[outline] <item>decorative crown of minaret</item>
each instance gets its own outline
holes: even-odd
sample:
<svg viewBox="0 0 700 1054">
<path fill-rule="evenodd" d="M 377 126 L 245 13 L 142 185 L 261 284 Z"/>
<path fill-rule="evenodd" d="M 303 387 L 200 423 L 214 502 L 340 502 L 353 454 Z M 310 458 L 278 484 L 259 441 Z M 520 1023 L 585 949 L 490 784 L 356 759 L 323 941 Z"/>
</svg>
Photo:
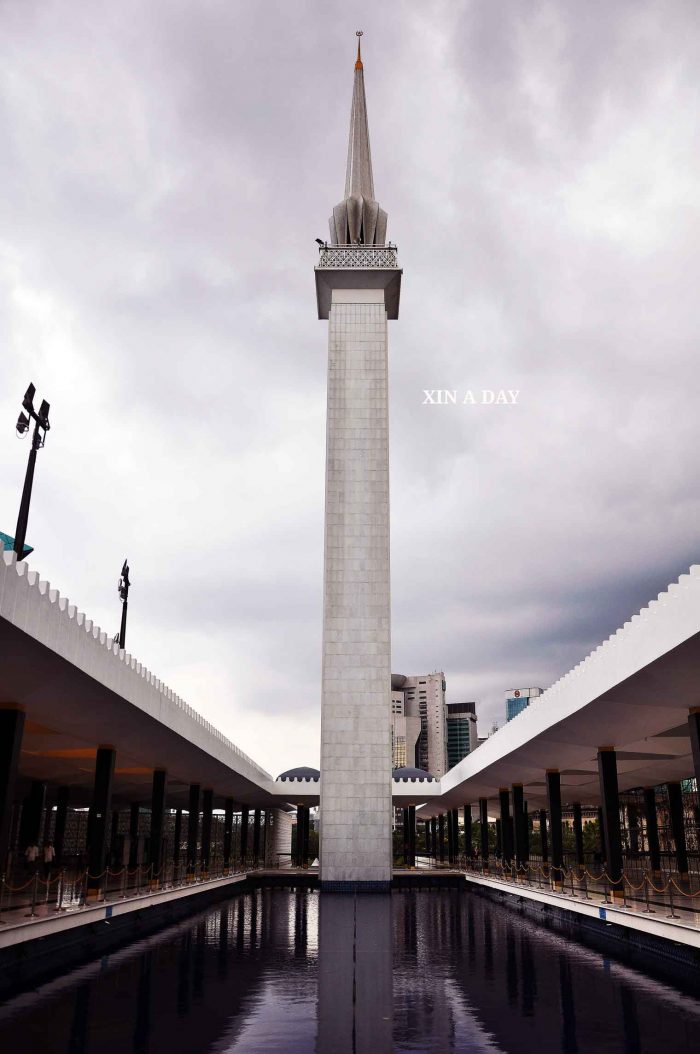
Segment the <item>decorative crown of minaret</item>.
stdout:
<svg viewBox="0 0 700 1054">
<path fill-rule="evenodd" d="M 374 190 L 363 69 L 360 46 L 361 31 L 357 31 L 358 47 L 355 65 L 344 200 L 334 208 L 330 221 L 330 243 L 337 245 L 361 244 L 368 245 L 384 245 L 386 241 L 387 214 L 374 198 Z"/>
</svg>

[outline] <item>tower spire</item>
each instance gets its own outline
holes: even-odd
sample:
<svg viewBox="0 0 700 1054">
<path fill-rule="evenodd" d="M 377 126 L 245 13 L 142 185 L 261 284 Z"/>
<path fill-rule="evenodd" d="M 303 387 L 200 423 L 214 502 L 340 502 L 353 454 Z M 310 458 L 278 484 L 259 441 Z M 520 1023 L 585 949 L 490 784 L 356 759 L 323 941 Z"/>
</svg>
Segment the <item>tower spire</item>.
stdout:
<svg viewBox="0 0 700 1054">
<path fill-rule="evenodd" d="M 363 67 L 360 51 L 360 40 L 362 33 L 361 29 L 357 32 L 358 42 L 358 55 L 355 65 L 346 174 L 345 193 L 346 198 L 356 195 L 374 199 L 373 181 Z"/>
<path fill-rule="evenodd" d="M 331 244 L 385 244 L 387 215 L 375 201 L 368 123 L 361 45 L 362 29 L 355 33 L 358 39 L 357 56 L 355 64 L 348 147 L 344 200 L 334 208 L 330 223 Z"/>
</svg>

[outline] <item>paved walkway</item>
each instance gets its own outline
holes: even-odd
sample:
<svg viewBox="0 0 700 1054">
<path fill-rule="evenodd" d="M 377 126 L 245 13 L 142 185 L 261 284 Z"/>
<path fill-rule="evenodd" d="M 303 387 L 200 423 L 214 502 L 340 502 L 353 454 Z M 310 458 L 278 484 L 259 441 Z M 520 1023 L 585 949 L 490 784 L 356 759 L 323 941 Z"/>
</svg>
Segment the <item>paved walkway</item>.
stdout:
<svg viewBox="0 0 700 1054">
<path fill-rule="evenodd" d="M 18 931 L 24 931 L 21 940 L 42 936 L 55 929 L 64 929 L 94 921 L 95 916 L 104 918 L 194 895 L 225 885 L 243 882 L 254 870 L 242 872 L 231 871 L 226 874 L 190 882 L 167 884 L 162 888 L 155 890 L 146 888 L 121 890 L 115 889 L 100 896 L 99 900 L 83 902 L 82 887 L 76 887 L 75 883 L 66 883 L 67 893 L 62 897 L 60 889 L 55 899 L 38 901 L 33 907 L 31 901 L 3 909 L 0 918 L 0 948 L 18 942 Z"/>
<path fill-rule="evenodd" d="M 672 916 L 668 907 L 651 903 L 651 910 L 647 910 L 644 902 L 628 900 L 626 906 L 620 901 L 613 903 L 605 901 L 602 895 L 591 893 L 589 900 L 582 896 L 573 896 L 544 887 L 540 889 L 534 886 L 468 872 L 464 874 L 467 883 L 484 887 L 510 895 L 598 919 L 609 925 L 618 925 L 700 949 L 700 920 L 695 912 L 676 912 Z"/>
</svg>

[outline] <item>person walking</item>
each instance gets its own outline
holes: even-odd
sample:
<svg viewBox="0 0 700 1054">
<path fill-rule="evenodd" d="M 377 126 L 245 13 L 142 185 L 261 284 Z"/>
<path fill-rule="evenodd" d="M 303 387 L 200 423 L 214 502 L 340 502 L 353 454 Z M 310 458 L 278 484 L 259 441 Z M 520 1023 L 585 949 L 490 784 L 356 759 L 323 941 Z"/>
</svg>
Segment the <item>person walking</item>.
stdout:
<svg viewBox="0 0 700 1054">
<path fill-rule="evenodd" d="M 36 870 L 39 856 L 39 849 L 37 843 L 30 843 L 25 850 L 25 860 L 28 871 L 33 874 Z"/>
<path fill-rule="evenodd" d="M 43 852 L 43 876 L 45 880 L 49 880 L 53 863 L 55 859 L 55 849 L 51 840 L 44 845 Z"/>
</svg>

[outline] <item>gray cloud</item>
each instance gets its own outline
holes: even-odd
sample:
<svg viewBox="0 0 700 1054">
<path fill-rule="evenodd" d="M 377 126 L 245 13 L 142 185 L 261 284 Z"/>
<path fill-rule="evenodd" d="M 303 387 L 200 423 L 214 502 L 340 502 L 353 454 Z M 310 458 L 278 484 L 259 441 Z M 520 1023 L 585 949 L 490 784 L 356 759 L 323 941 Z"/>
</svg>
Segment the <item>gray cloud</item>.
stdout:
<svg viewBox="0 0 700 1054">
<path fill-rule="evenodd" d="M 502 691 L 516 684 L 550 684 L 694 560 L 699 503 L 694 482 L 700 427 L 695 410 L 699 215 L 696 106 L 699 61 L 696 5 L 678 0 L 603 3 L 411 2 L 348 6 L 314 3 L 79 3 L 3 4 L 0 194 L 0 319 L 5 349 L 0 409 L 9 429 L 0 459 L 0 530 L 13 530 L 26 450 L 11 440 L 11 421 L 29 378 L 51 399 L 54 428 L 40 457 L 30 529 L 37 569 L 111 631 L 117 628 L 116 575 L 128 551 L 134 580 L 129 643 L 139 657 L 264 763 L 277 770 L 318 757 L 326 327 L 314 318 L 313 245 L 342 189 L 356 27 L 362 25 L 376 189 L 405 269 L 401 320 L 391 326 L 393 649 L 396 670 L 445 669 L 450 697 L 479 699 L 484 724 L 502 716 Z M 518 406 L 421 406 L 423 388 L 519 388 Z"/>
</svg>

